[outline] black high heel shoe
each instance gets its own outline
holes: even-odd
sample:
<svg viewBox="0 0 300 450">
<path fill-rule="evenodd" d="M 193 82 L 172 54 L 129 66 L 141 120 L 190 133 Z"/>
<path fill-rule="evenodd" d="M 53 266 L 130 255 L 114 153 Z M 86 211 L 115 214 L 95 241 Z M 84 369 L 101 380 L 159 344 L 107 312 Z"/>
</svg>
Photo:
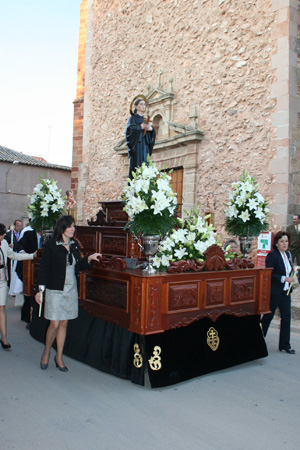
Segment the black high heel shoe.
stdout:
<svg viewBox="0 0 300 450">
<path fill-rule="evenodd" d="M 56 365 L 56 366 L 60 371 L 64 372 L 68 372 L 68 368 L 66 366 L 60 367 L 57 362 L 56 360 L 56 356 L 54 357 L 54 361 Z"/>
<path fill-rule="evenodd" d="M 280 349 L 280 351 L 284 351 L 289 354 L 295 354 L 296 353 L 294 349 Z"/>
<path fill-rule="evenodd" d="M 44 352 L 43 352 L 40 363 L 40 366 L 42 370 L 46 370 L 48 367 L 49 360 L 50 356 L 50 353 L 49 355 L 48 362 L 46 363 L 42 363 L 43 355 L 44 357 Z"/>
<path fill-rule="evenodd" d="M 1 344 L 2 348 L 6 350 L 11 348 L 11 345 L 9 344 L 4 344 L 1 339 Z"/>
</svg>

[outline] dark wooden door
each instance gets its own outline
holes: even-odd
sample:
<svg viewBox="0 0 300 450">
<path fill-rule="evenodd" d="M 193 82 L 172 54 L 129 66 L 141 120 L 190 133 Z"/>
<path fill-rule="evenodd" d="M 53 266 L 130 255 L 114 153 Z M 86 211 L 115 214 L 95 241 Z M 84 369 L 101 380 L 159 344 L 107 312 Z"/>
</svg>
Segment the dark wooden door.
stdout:
<svg viewBox="0 0 300 450">
<path fill-rule="evenodd" d="M 172 179 L 170 183 L 174 192 L 177 193 L 178 211 L 177 215 L 179 216 L 177 217 L 182 217 L 182 203 L 183 183 L 183 168 L 177 168 L 172 170 L 172 172 L 168 171 L 168 175 L 171 176 Z"/>
</svg>

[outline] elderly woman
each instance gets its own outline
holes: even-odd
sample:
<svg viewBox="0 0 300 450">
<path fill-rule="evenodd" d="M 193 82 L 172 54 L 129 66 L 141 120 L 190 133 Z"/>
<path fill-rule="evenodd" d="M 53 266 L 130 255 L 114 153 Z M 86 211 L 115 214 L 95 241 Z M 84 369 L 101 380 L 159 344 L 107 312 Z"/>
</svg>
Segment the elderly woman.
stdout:
<svg viewBox="0 0 300 450">
<path fill-rule="evenodd" d="M 41 294 L 41 286 L 46 287 L 46 294 L 44 314 L 45 318 L 50 321 L 46 336 L 46 341 L 44 351 L 41 359 L 40 366 L 42 370 L 47 370 L 51 346 L 56 338 L 57 352 L 54 361 L 58 369 L 63 372 L 69 371 L 63 362 L 62 357 L 66 334 L 68 320 L 75 319 L 78 315 L 78 292 L 77 283 L 79 276 L 79 270 L 90 269 L 93 260 L 98 261 L 102 254 L 96 253 L 84 258 L 80 258 L 80 254 L 78 242 L 73 238 L 75 230 L 74 220 L 72 216 L 61 216 L 58 220 L 55 227 L 53 238 L 46 242 L 44 246 L 37 278 L 37 283 L 39 287 L 39 291 L 34 298 L 39 305 L 42 301 Z"/>
<path fill-rule="evenodd" d="M 267 255 L 266 262 L 266 267 L 273 268 L 271 276 L 271 286 L 270 307 L 271 313 L 263 315 L 261 322 L 263 330 L 264 336 L 266 336 L 269 326 L 275 313 L 277 307 L 279 308 L 281 317 L 279 343 L 279 350 L 287 352 L 289 354 L 295 354 L 295 350 L 292 349 L 290 343 L 291 306 L 291 295 L 287 295 L 290 284 L 294 281 L 294 277 L 291 277 L 292 269 L 292 263 L 290 258 L 290 254 L 287 250 L 289 245 L 289 233 L 282 231 L 280 231 L 275 234 L 273 244 L 273 250 Z"/>
<path fill-rule="evenodd" d="M 6 228 L 4 224 L 0 224 L 0 322 L 1 344 L 2 348 L 6 350 L 11 348 L 11 346 L 7 340 L 7 325 L 6 306 L 7 294 L 8 290 L 7 281 L 7 257 L 13 260 L 26 260 L 35 258 L 36 253 L 29 254 L 25 253 L 19 254 L 14 252 L 9 246 L 7 242 L 4 238 L 6 232 Z"/>
</svg>

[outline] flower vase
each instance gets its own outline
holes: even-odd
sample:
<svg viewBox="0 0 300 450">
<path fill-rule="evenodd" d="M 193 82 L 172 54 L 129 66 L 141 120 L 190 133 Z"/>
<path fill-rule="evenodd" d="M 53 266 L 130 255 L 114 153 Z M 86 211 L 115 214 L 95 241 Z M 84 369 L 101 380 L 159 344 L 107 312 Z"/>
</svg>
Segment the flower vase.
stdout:
<svg viewBox="0 0 300 450">
<path fill-rule="evenodd" d="M 248 258 L 251 252 L 252 245 L 254 237 L 255 236 L 239 236 L 240 246 L 241 253 L 242 253 L 245 258 Z"/>
<path fill-rule="evenodd" d="M 160 236 L 158 235 L 142 235 L 143 248 L 143 252 L 146 257 L 147 263 L 147 265 L 145 269 L 143 269 L 143 273 L 148 274 L 152 274 L 156 273 L 156 269 L 153 268 L 152 263 L 152 258 L 155 254 L 157 251 L 159 243 Z"/>
</svg>

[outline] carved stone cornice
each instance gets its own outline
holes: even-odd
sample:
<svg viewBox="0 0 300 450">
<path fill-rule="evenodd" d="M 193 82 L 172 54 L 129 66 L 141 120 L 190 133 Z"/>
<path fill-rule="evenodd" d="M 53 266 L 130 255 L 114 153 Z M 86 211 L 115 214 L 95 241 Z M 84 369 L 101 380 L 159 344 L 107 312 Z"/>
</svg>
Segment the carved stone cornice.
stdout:
<svg viewBox="0 0 300 450">
<path fill-rule="evenodd" d="M 158 88 L 154 88 L 147 96 L 147 98 L 149 106 L 152 106 L 166 101 L 167 100 L 173 101 L 176 97 L 175 93 L 166 91 L 162 89 Z"/>
<path fill-rule="evenodd" d="M 156 141 L 154 148 L 154 152 L 155 151 L 165 150 L 174 148 L 185 147 L 191 144 L 198 143 L 202 141 L 204 134 L 204 132 L 200 130 L 191 129 L 181 133 L 174 136 L 163 139 Z M 128 155 L 128 149 L 125 142 L 124 138 L 118 145 L 114 147 L 114 150 L 118 152 L 121 155 Z"/>
</svg>

